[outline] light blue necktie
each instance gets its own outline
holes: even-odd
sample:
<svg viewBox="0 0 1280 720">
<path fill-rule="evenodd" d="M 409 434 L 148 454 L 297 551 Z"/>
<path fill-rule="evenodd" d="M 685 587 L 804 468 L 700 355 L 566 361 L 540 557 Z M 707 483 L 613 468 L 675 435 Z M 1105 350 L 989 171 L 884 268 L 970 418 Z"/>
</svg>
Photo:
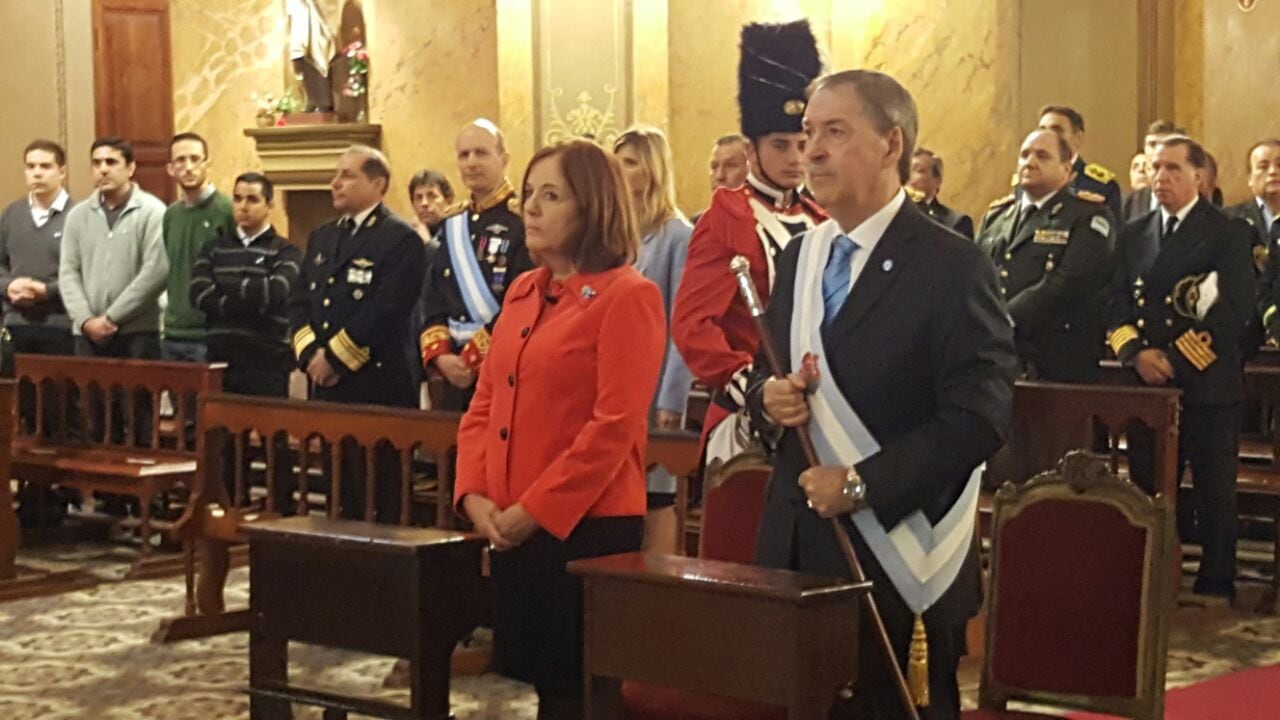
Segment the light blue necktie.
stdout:
<svg viewBox="0 0 1280 720">
<path fill-rule="evenodd" d="M 830 323 L 844 303 L 850 291 L 851 259 L 858 246 L 847 236 L 841 235 L 834 238 L 829 259 L 823 274 L 824 326 Z"/>
</svg>

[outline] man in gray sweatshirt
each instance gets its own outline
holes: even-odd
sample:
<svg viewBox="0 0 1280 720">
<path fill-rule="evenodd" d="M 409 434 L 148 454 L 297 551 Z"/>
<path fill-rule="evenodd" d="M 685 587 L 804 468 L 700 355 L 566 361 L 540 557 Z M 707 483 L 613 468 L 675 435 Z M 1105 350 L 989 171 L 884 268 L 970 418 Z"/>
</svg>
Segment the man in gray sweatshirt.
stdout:
<svg viewBox="0 0 1280 720">
<path fill-rule="evenodd" d="M 63 299 L 70 317 L 77 355 L 151 359 L 159 358 L 160 295 L 165 287 L 169 266 L 163 243 L 162 224 L 166 204 L 131 181 L 136 168 L 133 151 L 128 142 L 119 138 L 100 138 L 92 144 L 91 156 L 96 192 L 69 212 L 63 233 L 59 278 Z"/>
<path fill-rule="evenodd" d="M 132 147 L 122 138 L 109 137 L 96 139 L 90 151 L 96 192 L 68 212 L 62 240 L 59 279 L 64 303 L 70 317 L 76 355 L 157 360 L 160 356 L 160 309 L 158 301 L 166 283 L 169 266 L 163 243 L 162 226 L 166 204 L 132 182 L 136 166 Z M 135 394 L 136 434 L 129 442 L 144 442 L 150 435 L 151 402 L 144 392 Z M 101 395 L 91 395 L 90 429 L 95 438 L 103 437 Z M 123 398 L 115 393 L 111 432 L 113 441 L 123 441 Z"/>
</svg>

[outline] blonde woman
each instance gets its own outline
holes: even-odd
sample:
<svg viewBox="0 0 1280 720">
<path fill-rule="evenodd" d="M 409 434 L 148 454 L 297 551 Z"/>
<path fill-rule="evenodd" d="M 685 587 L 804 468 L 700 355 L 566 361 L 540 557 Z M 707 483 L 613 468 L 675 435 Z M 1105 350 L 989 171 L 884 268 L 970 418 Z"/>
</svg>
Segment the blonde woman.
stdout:
<svg viewBox="0 0 1280 720">
<path fill-rule="evenodd" d="M 669 144 L 662 131 L 654 127 L 635 126 L 622 134 L 614 143 L 613 150 L 621 165 L 643 240 L 636 266 L 643 275 L 655 283 L 661 291 L 669 327 L 674 300 L 683 270 L 692 227 L 676 205 L 672 158 Z M 656 468 L 647 475 L 648 499 L 644 547 L 648 551 L 674 553 L 677 535 L 674 507 L 676 479 L 663 468 Z M 671 341 L 668 329 L 667 348 L 658 389 L 653 402 L 652 427 L 667 429 L 679 428 L 693 377 Z"/>
</svg>

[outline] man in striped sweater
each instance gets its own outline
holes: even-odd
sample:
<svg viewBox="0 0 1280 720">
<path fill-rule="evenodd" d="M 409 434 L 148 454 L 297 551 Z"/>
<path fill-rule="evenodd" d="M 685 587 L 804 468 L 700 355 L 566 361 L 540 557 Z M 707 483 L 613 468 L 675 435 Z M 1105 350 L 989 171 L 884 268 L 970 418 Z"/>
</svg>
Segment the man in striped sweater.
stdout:
<svg viewBox="0 0 1280 720">
<path fill-rule="evenodd" d="M 286 397 L 293 360 L 287 338 L 288 330 L 287 301 L 299 275 L 301 256 L 298 249 L 274 231 L 267 218 L 273 206 L 274 186 L 267 177 L 253 172 L 241 174 L 235 181 L 232 199 L 235 229 L 218 235 L 201 249 L 193 266 L 190 294 L 191 305 L 206 314 L 208 361 L 228 363 L 223 385 L 227 392 L 263 396 Z"/>
</svg>

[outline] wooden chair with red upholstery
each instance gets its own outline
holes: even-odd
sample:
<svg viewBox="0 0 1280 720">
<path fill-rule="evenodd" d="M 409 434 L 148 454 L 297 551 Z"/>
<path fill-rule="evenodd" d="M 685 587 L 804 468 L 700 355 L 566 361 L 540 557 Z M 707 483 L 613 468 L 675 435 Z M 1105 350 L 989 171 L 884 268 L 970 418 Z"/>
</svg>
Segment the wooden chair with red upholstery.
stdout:
<svg viewBox="0 0 1280 720">
<path fill-rule="evenodd" d="M 704 476 L 701 529 L 698 558 L 748 564 L 752 562 L 757 531 L 764 504 L 764 494 L 771 469 L 762 451 L 750 450 L 721 463 L 712 463 Z M 624 682 L 622 688 L 624 716 L 628 720 L 781 720 L 787 716 L 783 708 L 705 694 L 694 693 L 637 682 Z"/>
<path fill-rule="evenodd" d="M 1007 709 L 1010 701 L 1082 710 L 1144 720 L 1163 718 L 1168 612 L 1172 599 L 1170 559 L 1174 541 L 1173 505 L 1163 496 L 1152 497 L 1111 473 L 1104 458 L 1080 450 L 1066 455 L 1055 472 L 1043 473 L 1024 485 L 1005 484 L 996 495 L 988 617 L 978 710 L 962 714 L 968 720 L 1051 717 Z"/>
<path fill-rule="evenodd" d="M 764 496 L 771 469 L 763 452 L 759 450 L 749 450 L 722 463 L 713 462 L 708 468 L 704 478 L 701 529 L 699 536 L 698 558 L 752 564 L 756 538 L 764 503 Z"/>
</svg>

